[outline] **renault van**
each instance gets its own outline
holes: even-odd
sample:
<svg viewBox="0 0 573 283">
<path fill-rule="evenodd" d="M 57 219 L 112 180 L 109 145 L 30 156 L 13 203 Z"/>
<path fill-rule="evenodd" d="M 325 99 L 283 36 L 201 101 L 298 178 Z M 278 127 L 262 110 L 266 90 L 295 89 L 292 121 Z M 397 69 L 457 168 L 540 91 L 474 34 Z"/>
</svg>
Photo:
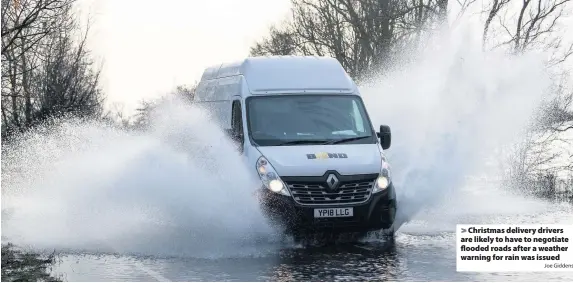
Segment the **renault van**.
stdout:
<svg viewBox="0 0 573 283">
<path fill-rule="evenodd" d="M 329 57 L 291 56 L 249 57 L 238 62 L 215 65 L 205 70 L 195 92 L 194 103 L 206 108 L 236 143 L 237 148 L 262 184 L 256 190 L 263 211 L 270 221 L 283 227 L 287 233 L 298 236 L 316 232 L 331 233 L 382 231 L 384 235 L 394 235 L 393 225 L 396 213 L 396 193 L 392 182 L 391 169 L 384 152 L 391 145 L 391 134 L 389 126 L 382 125 L 375 130 L 356 85 L 337 60 Z"/>
</svg>

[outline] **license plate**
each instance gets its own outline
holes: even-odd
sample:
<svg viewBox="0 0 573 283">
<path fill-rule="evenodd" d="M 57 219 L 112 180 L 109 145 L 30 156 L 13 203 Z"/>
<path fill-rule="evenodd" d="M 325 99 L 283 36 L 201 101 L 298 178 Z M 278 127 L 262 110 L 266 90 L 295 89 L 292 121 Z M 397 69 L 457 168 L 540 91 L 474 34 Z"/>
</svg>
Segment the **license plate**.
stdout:
<svg viewBox="0 0 573 283">
<path fill-rule="evenodd" d="M 352 217 L 353 215 L 353 208 L 351 207 L 349 208 L 327 208 L 315 209 L 314 212 L 314 217 L 317 218 L 338 217 Z"/>
</svg>

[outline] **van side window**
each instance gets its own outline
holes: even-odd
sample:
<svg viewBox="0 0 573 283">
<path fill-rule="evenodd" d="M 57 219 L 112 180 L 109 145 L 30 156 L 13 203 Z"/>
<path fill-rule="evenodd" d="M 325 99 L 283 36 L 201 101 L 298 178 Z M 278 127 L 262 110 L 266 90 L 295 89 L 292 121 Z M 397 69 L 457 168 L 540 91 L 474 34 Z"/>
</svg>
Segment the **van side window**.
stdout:
<svg viewBox="0 0 573 283">
<path fill-rule="evenodd" d="M 234 100 L 232 106 L 232 136 L 234 141 L 238 143 L 239 149 L 242 153 L 244 141 L 243 131 L 242 116 L 241 104 L 239 100 Z"/>
</svg>

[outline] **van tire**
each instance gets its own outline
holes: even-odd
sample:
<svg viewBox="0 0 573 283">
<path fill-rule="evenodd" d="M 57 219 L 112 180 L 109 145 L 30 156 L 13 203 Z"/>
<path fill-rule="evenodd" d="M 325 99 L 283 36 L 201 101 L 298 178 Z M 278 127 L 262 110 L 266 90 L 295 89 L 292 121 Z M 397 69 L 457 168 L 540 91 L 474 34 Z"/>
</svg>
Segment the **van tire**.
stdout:
<svg viewBox="0 0 573 283">
<path fill-rule="evenodd" d="M 395 201 L 391 201 L 388 206 L 387 209 L 385 209 L 380 217 L 380 221 L 382 222 L 382 229 L 393 229 L 396 217 L 397 208 L 396 207 L 396 203 Z"/>
<path fill-rule="evenodd" d="M 395 230 L 396 214 L 397 210 L 395 201 L 391 201 L 388 207 L 384 212 L 382 216 L 381 215 L 381 220 L 383 224 L 381 229 L 375 232 L 375 238 L 388 240 L 389 239 L 393 239 L 395 234 Z"/>
</svg>

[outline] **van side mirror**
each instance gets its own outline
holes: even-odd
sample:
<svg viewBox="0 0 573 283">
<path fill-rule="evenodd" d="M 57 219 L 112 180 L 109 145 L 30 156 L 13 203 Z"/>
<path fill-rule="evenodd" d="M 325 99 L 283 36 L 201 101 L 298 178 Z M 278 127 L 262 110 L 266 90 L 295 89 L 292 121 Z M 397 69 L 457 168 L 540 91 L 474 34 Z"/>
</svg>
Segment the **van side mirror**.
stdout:
<svg viewBox="0 0 573 283">
<path fill-rule="evenodd" d="M 382 148 L 385 150 L 389 148 L 391 144 L 391 131 L 389 126 L 385 125 L 380 125 L 380 129 L 377 135 L 380 140 Z"/>
</svg>

